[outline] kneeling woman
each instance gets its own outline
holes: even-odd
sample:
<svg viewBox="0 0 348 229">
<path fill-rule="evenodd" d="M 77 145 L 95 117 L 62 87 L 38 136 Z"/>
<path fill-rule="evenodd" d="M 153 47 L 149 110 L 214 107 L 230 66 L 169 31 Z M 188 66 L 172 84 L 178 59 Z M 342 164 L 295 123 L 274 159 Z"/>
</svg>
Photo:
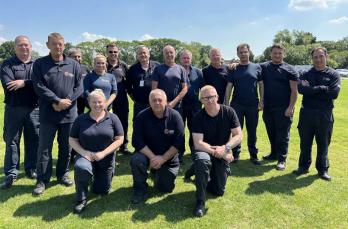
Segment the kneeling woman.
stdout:
<svg viewBox="0 0 348 229">
<path fill-rule="evenodd" d="M 75 160 L 74 170 L 75 172 L 75 180 L 77 200 L 77 204 L 74 209 L 74 212 L 78 214 L 82 212 L 86 207 L 87 201 L 88 185 L 93 176 L 92 191 L 97 194 L 107 194 L 110 190 L 112 178 L 114 174 L 115 164 L 115 150 L 123 143 L 124 137 L 123 129 L 119 118 L 114 114 L 106 111 L 106 99 L 102 89 L 97 89 L 90 93 L 87 99 L 90 107 L 90 112 L 80 115 L 75 121 L 71 130 L 70 135 L 69 142 L 71 146 L 78 154 Z"/>
</svg>

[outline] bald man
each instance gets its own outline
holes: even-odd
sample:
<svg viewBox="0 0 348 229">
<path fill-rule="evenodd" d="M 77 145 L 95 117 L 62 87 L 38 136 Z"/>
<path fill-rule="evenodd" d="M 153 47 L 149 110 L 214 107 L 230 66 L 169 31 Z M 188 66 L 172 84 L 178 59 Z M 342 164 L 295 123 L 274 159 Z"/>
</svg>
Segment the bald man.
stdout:
<svg viewBox="0 0 348 229">
<path fill-rule="evenodd" d="M 184 127 L 182 119 L 179 112 L 168 106 L 165 91 L 158 89 L 154 89 L 149 96 L 149 101 L 150 107 L 140 112 L 135 119 L 132 143 L 136 152 L 132 157 L 130 161 L 133 178 L 133 194 L 131 202 L 137 204 L 147 199 L 147 189 L 148 185 L 146 181 L 148 177 L 148 168 L 154 173 L 154 184 L 157 189 L 162 192 L 172 192 L 175 186 L 175 180 L 179 170 L 179 165 L 178 152 L 184 148 Z"/>
</svg>

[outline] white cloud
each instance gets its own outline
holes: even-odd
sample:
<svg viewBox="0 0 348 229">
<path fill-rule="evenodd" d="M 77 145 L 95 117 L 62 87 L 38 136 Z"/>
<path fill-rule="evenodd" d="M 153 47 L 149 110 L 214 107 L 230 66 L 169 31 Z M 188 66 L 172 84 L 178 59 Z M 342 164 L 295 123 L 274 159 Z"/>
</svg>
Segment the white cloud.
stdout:
<svg viewBox="0 0 348 229">
<path fill-rule="evenodd" d="M 143 34 L 145 35 L 141 36 L 140 41 L 150 40 L 156 38 L 148 34 Z"/>
<path fill-rule="evenodd" d="M 348 17 L 344 16 L 342 17 L 330 20 L 329 22 L 333 24 L 342 24 L 348 21 Z"/>
<path fill-rule="evenodd" d="M 84 32 L 83 34 L 82 32 L 82 36 L 85 41 L 95 41 L 95 40 L 104 38 L 108 39 L 112 41 L 116 41 L 117 39 L 117 38 L 105 36 L 103 35 L 93 34 L 88 32 Z"/>
<path fill-rule="evenodd" d="M 339 4 L 348 2 L 348 0 L 290 0 L 288 7 L 295 10 L 302 11 L 310 10 L 319 8 L 321 9 L 325 9 L 334 7 L 338 5 Z"/>
<path fill-rule="evenodd" d="M 1 37 L 0 38 L 0 45 L 6 41 L 7 41 L 5 38 Z"/>
<path fill-rule="evenodd" d="M 32 44 L 33 50 L 39 53 L 40 56 L 44 56 L 48 54 L 49 52 L 49 51 L 45 44 L 42 43 L 38 41 L 34 41 Z"/>
</svg>

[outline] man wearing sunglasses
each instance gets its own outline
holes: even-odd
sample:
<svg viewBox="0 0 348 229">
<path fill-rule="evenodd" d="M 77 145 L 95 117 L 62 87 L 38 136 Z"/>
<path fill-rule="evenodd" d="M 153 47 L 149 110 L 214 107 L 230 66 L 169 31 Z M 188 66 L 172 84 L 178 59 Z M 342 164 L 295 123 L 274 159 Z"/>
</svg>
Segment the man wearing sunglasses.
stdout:
<svg viewBox="0 0 348 229">
<path fill-rule="evenodd" d="M 202 217 L 205 213 L 205 205 L 206 193 L 207 191 L 216 196 L 223 196 L 227 179 L 230 169 L 229 164 L 233 159 L 232 151 L 230 151 L 242 142 L 242 131 L 236 114 L 233 108 L 218 103 L 218 95 L 216 89 L 208 84 L 201 89 L 200 99 L 204 106 L 204 107 L 195 117 L 192 129 L 192 133 L 195 150 L 194 154 L 196 195 L 197 201 L 194 214 L 198 217 Z"/>
</svg>

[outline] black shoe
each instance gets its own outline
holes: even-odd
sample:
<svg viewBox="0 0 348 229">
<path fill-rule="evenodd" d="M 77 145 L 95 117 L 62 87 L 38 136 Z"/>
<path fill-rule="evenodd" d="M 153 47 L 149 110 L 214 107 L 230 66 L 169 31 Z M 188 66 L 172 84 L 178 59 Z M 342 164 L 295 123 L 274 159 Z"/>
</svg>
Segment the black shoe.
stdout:
<svg viewBox="0 0 348 229">
<path fill-rule="evenodd" d="M 331 181 L 332 179 L 330 175 L 329 177 L 329 175 L 326 171 L 322 173 L 318 173 L 318 176 L 322 179 L 326 181 Z"/>
<path fill-rule="evenodd" d="M 77 214 L 81 214 L 84 209 L 85 209 L 87 204 L 87 200 L 83 200 L 78 202 L 77 203 L 74 208 L 74 213 Z"/>
<path fill-rule="evenodd" d="M 8 189 L 12 187 L 14 181 L 15 183 L 16 179 L 15 177 L 10 175 L 11 176 L 7 176 L 4 181 L 1 185 L 1 189 Z"/>
<path fill-rule="evenodd" d="M 32 193 L 32 194 L 38 196 L 36 195 L 40 195 L 44 193 L 45 189 L 45 183 L 41 181 L 38 181 L 35 188 Z"/>
<path fill-rule="evenodd" d="M 250 160 L 254 165 L 261 165 L 261 161 L 256 157 L 251 157 Z"/>
<path fill-rule="evenodd" d="M 134 204 L 138 204 L 145 201 L 148 197 L 148 194 L 146 193 L 142 193 L 144 194 L 133 194 L 132 198 L 131 199 L 131 203 Z"/>
<path fill-rule="evenodd" d="M 276 166 L 276 170 L 282 171 L 285 170 L 286 166 L 286 163 L 284 162 L 278 162 L 278 164 Z"/>
<path fill-rule="evenodd" d="M 277 160 L 276 156 L 272 155 L 273 154 L 269 154 L 264 156 L 263 155 L 263 160 Z"/>
<path fill-rule="evenodd" d="M 29 169 L 31 170 L 27 170 L 26 173 L 25 171 L 27 178 L 32 179 L 36 179 L 37 178 L 37 174 L 35 169 Z"/>
<path fill-rule="evenodd" d="M 205 203 L 202 201 L 198 201 L 195 209 L 195 213 L 194 211 L 196 217 L 200 217 L 204 216 L 205 212 Z"/>
<path fill-rule="evenodd" d="M 297 176 L 304 175 L 302 174 L 307 174 L 309 171 L 310 170 L 300 167 L 298 169 L 293 171 L 292 173 L 296 175 Z"/>
<path fill-rule="evenodd" d="M 58 183 L 59 183 L 68 187 L 73 185 L 73 181 L 67 176 L 63 176 L 62 178 L 58 179 Z"/>
</svg>

